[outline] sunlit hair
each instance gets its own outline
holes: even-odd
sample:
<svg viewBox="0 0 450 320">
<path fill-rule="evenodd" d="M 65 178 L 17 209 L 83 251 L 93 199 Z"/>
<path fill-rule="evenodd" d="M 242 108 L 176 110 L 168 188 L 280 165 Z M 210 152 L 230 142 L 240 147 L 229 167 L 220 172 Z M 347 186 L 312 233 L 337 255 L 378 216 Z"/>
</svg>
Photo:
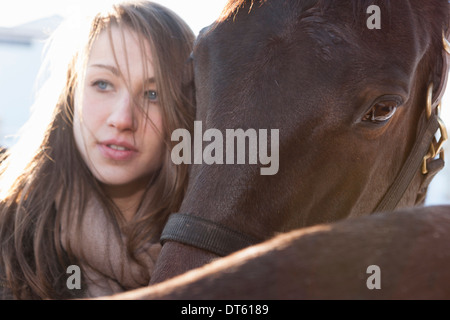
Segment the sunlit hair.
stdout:
<svg viewBox="0 0 450 320">
<path fill-rule="evenodd" d="M 189 58 L 195 35 L 183 20 L 171 11 L 157 4 L 146 1 L 138 1 L 113 5 L 110 10 L 98 14 L 86 25 L 90 28 L 85 30 L 75 24 L 67 25 L 56 31 L 47 52 L 48 64 L 42 74 L 46 79 L 36 99 L 32 116 L 22 131 L 20 140 L 0 158 L 0 237 L 1 245 L 0 268 L 1 282 L 11 289 L 15 298 L 70 298 L 74 292 L 66 288 L 66 267 L 77 263 L 70 249 L 77 241 L 64 250 L 61 244 L 61 210 L 55 210 L 55 196 L 65 209 L 76 207 L 76 212 L 71 211 L 80 225 L 88 198 L 93 195 L 99 199 L 116 231 L 126 233 L 128 241 L 124 243 L 132 260 L 136 250 L 148 241 L 157 241 L 169 214 L 178 210 L 187 186 L 188 168 L 184 165 L 174 165 L 169 154 L 174 144 L 170 139 L 172 131 L 178 128 L 192 129 L 195 111 L 192 64 Z M 144 44 L 148 43 L 151 49 L 159 103 L 162 112 L 163 128 L 161 135 L 165 145 L 163 164 L 148 183 L 152 186 L 152 196 L 144 196 L 137 212 L 133 219 L 126 227 L 121 213 L 86 166 L 75 144 L 72 125 L 73 119 L 75 90 L 83 80 L 86 65 L 90 50 L 97 36 L 104 31 L 110 32 L 112 25 L 134 31 L 139 37 L 142 55 L 146 56 Z M 54 65 L 56 56 L 65 58 Z M 74 35 L 83 36 L 79 43 Z M 71 29 L 72 34 L 67 34 L 67 28 Z M 61 51 L 69 51 L 65 56 Z"/>
</svg>

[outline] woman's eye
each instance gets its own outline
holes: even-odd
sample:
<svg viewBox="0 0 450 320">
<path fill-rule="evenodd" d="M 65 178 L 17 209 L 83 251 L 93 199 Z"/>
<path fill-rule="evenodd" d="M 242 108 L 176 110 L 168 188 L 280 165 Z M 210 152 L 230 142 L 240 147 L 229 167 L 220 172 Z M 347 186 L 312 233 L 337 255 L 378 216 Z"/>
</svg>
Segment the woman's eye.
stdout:
<svg viewBox="0 0 450 320">
<path fill-rule="evenodd" d="M 158 100 L 158 96 L 156 91 L 150 90 L 148 91 L 146 91 L 145 94 L 146 99 L 150 100 L 152 102 L 157 102 Z"/>
<path fill-rule="evenodd" d="M 92 84 L 102 91 L 105 91 L 111 88 L 109 87 L 111 86 L 108 82 L 100 80 L 101 81 L 97 81 Z"/>
<path fill-rule="evenodd" d="M 372 106 L 368 113 L 362 118 L 362 121 L 376 123 L 382 123 L 386 122 L 392 118 L 396 111 L 399 105 L 398 101 L 381 101 Z"/>
</svg>

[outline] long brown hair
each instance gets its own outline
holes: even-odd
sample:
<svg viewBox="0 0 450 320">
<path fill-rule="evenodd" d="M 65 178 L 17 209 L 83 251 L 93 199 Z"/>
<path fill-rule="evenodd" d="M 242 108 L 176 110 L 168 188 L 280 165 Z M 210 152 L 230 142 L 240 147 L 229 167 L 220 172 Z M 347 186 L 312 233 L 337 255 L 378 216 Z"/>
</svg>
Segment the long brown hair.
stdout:
<svg viewBox="0 0 450 320">
<path fill-rule="evenodd" d="M 73 203 L 77 203 L 76 212 L 70 212 L 81 222 L 87 199 L 93 195 L 98 198 L 115 229 L 127 232 L 126 246 L 132 259 L 135 251 L 146 242 L 157 240 L 169 214 L 179 209 L 187 185 L 188 171 L 187 165 L 174 165 L 169 154 L 174 144 L 170 139 L 172 131 L 178 128 L 185 128 L 192 131 L 195 109 L 192 66 L 189 57 L 194 42 L 194 34 L 184 21 L 166 7 L 147 1 L 139 1 L 114 5 L 111 9 L 95 16 L 90 25 L 90 29 L 82 47 L 77 50 L 69 62 L 64 86 L 44 126 L 39 140 L 30 148 L 30 140 L 36 140 L 37 133 L 30 127 L 17 144 L 2 156 L 0 167 L 0 227 L 1 255 L 0 272 L 2 283 L 11 290 L 14 297 L 19 299 L 42 298 L 69 298 L 74 293 L 66 288 L 66 267 L 77 263 L 69 248 L 64 250 L 61 244 L 61 210 L 55 210 L 55 194 L 66 208 L 73 208 Z M 152 196 L 144 196 L 139 208 L 132 221 L 124 229 L 120 219 L 120 211 L 105 193 L 84 162 L 75 144 L 72 127 L 75 89 L 83 76 L 83 64 L 86 60 L 93 42 L 100 32 L 111 29 L 112 24 L 130 29 L 138 34 L 142 42 L 146 41 L 151 47 L 156 82 L 163 121 L 162 137 L 166 145 L 163 164 L 152 179 Z M 29 124 L 37 124 L 39 118 L 31 118 Z"/>
</svg>

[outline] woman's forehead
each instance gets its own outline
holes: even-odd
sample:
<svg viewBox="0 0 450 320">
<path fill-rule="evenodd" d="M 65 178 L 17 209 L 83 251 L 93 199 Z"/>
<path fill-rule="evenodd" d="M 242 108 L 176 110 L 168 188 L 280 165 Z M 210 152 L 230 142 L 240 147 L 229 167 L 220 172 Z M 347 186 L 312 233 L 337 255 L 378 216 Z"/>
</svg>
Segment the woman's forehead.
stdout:
<svg viewBox="0 0 450 320">
<path fill-rule="evenodd" d="M 111 26 L 110 29 L 106 29 L 101 32 L 93 43 L 90 52 L 88 62 L 88 67 L 98 65 L 112 66 L 118 70 L 124 75 L 128 74 L 133 77 L 145 76 L 150 77 L 154 77 L 153 61 L 153 57 L 149 42 L 140 34 L 128 28 L 120 28 L 116 26 Z M 146 68 L 146 74 L 143 73 Z"/>
</svg>

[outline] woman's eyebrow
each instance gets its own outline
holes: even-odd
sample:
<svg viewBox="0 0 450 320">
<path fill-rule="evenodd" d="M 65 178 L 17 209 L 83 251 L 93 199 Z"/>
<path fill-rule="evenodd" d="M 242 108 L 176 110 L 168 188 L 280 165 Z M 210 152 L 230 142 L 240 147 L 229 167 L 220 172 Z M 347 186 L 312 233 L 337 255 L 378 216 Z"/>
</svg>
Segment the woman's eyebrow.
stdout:
<svg viewBox="0 0 450 320">
<path fill-rule="evenodd" d="M 146 84 L 152 84 L 156 83 L 156 81 L 154 77 L 150 77 L 152 78 L 148 78 L 146 81 Z"/>
<path fill-rule="evenodd" d="M 116 76 L 118 76 L 119 77 L 121 73 L 120 72 L 115 66 L 102 64 L 94 64 L 89 66 L 90 67 L 94 67 L 108 70 L 109 71 Z M 144 82 L 147 84 L 152 84 L 156 83 L 156 79 L 154 77 L 150 77 Z"/>
</svg>

